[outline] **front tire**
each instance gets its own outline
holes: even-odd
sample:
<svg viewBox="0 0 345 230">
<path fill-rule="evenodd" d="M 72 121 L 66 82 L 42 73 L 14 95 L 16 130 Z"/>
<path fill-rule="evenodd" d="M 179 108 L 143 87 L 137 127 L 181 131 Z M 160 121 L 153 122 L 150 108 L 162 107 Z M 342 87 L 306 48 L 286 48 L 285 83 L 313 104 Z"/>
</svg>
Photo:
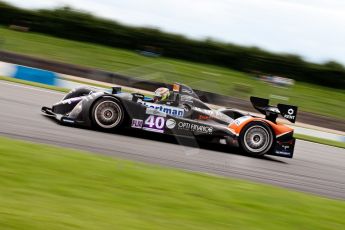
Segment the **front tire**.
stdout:
<svg viewBox="0 0 345 230">
<path fill-rule="evenodd" d="M 99 128 L 107 130 L 114 129 L 120 127 L 123 121 L 124 117 L 124 111 L 119 101 L 115 99 L 111 98 L 103 98 L 95 103 L 92 110 L 91 117 L 94 124 Z"/>
<path fill-rule="evenodd" d="M 262 122 L 251 122 L 243 128 L 239 137 L 240 139 L 240 145 L 243 151 L 251 155 L 257 156 L 261 156 L 269 152 L 272 148 L 274 140 L 273 134 L 270 128 L 266 123 Z"/>
</svg>

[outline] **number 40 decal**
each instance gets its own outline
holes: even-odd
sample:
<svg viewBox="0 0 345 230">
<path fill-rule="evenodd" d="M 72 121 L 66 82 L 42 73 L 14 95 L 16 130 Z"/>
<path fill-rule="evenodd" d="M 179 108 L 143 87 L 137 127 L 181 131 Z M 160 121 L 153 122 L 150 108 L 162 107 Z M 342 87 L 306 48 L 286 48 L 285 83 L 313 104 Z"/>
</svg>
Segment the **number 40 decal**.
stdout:
<svg viewBox="0 0 345 230">
<path fill-rule="evenodd" d="M 163 117 L 151 115 L 145 120 L 143 129 L 147 130 L 148 131 L 158 132 L 163 133 L 163 131 L 165 123 L 165 118 Z"/>
</svg>

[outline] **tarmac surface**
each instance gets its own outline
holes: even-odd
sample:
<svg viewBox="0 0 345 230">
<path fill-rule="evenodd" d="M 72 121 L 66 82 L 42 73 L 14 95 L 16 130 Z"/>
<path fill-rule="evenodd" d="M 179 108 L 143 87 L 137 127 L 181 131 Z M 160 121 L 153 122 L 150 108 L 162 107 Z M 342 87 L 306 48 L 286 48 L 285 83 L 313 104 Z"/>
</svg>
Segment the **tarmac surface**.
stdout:
<svg viewBox="0 0 345 230">
<path fill-rule="evenodd" d="M 165 136 L 141 132 L 132 133 L 125 131 L 118 133 L 105 133 L 92 130 L 65 126 L 61 125 L 42 115 L 40 110 L 42 106 L 50 106 L 58 101 L 63 97 L 63 93 L 22 85 L 0 81 L 0 135 L 20 139 L 78 149 L 128 159 L 188 170 L 238 178 L 275 185 L 291 189 L 338 199 L 345 199 L 345 149 L 297 140 L 293 159 L 288 159 L 268 156 L 261 158 L 255 158 L 239 154 L 235 149 L 227 149 L 223 146 L 207 146 L 190 139 L 177 139 Z"/>
</svg>

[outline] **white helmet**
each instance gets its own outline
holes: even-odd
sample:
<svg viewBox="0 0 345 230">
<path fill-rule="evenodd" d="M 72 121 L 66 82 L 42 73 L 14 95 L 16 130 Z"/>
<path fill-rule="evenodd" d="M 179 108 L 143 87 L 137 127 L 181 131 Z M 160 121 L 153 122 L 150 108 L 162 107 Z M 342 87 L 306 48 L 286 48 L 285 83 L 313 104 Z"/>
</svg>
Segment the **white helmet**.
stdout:
<svg viewBox="0 0 345 230">
<path fill-rule="evenodd" d="M 156 90 L 154 93 L 154 99 L 155 103 L 157 101 L 163 101 L 167 100 L 170 95 L 170 93 L 169 89 L 164 87 L 161 87 L 157 89 Z"/>
</svg>

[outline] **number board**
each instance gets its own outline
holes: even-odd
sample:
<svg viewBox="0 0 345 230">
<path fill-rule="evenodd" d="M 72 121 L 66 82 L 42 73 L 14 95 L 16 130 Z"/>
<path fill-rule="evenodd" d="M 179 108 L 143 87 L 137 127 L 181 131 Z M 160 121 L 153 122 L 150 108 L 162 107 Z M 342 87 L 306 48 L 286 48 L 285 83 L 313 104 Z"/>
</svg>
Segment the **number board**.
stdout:
<svg viewBox="0 0 345 230">
<path fill-rule="evenodd" d="M 144 122 L 143 129 L 147 131 L 162 133 L 164 132 L 165 120 L 165 118 L 160 116 L 150 115 Z"/>
</svg>

